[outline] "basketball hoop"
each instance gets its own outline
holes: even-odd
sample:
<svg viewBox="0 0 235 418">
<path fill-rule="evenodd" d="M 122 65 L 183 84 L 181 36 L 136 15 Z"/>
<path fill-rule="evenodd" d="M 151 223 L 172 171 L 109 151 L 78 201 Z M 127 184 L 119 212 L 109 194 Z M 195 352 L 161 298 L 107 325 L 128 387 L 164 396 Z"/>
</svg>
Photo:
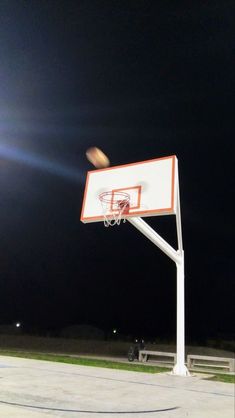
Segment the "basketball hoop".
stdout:
<svg viewBox="0 0 235 418">
<path fill-rule="evenodd" d="M 104 192 L 99 195 L 99 199 L 101 203 L 103 212 L 104 220 L 104 225 L 105 227 L 117 225 L 120 225 L 122 216 L 129 213 L 130 201 L 130 195 L 124 192 L 120 192 L 108 191 L 109 192 Z M 122 221 L 125 222 L 125 219 Z"/>
</svg>

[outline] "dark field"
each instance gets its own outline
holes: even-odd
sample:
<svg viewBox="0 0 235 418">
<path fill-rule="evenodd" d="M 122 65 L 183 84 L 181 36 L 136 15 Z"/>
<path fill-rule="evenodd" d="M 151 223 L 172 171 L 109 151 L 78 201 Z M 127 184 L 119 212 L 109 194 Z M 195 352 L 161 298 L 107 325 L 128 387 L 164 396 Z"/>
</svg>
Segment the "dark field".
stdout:
<svg viewBox="0 0 235 418">
<path fill-rule="evenodd" d="M 127 356 L 128 349 L 132 343 L 129 342 L 116 341 L 110 340 L 106 341 L 73 339 L 41 337 L 25 335 L 20 335 L 16 336 L 10 335 L 0 335 L 0 350 L 22 350 L 33 352 L 31 351 L 46 353 L 74 354 L 98 356 L 123 357 Z M 186 354 L 196 354 L 216 356 L 227 357 L 234 357 L 234 352 L 215 348 L 195 346 L 188 346 L 186 349 Z M 175 352 L 176 348 L 174 344 L 150 344 L 146 344 L 147 349 L 159 351 Z"/>
</svg>

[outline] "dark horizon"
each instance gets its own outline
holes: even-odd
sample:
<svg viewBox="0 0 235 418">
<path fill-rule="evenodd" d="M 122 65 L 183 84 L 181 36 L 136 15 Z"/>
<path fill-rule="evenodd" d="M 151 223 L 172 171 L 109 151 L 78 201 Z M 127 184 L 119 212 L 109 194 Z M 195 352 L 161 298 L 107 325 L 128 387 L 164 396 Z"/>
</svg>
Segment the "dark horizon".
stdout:
<svg viewBox="0 0 235 418">
<path fill-rule="evenodd" d="M 232 2 L 200 2 L 185 6 L 164 1 L 117 2 L 84 0 L 78 3 L 74 1 L 42 2 L 3 1 L 0 6 L 0 47 L 2 92 L 0 98 L 0 179 L 1 193 L 0 216 L 0 325 L 21 321 L 26 329 L 53 330 L 72 324 L 91 324 L 108 332 L 115 328 L 122 334 L 174 338 L 176 331 L 176 275 L 174 263 L 128 223 L 105 229 L 102 224 L 81 224 L 80 217 L 86 174 L 92 167 L 84 156 L 88 147 L 97 145 L 110 157 L 111 166 L 176 154 L 179 164 L 183 239 L 185 253 L 186 341 L 234 334 L 233 208 L 230 201 L 234 183 L 234 142 L 233 138 L 234 78 L 232 45 L 235 35 L 233 20 L 235 9 Z M 156 230 L 176 248 L 177 242 L 174 216 L 145 218 Z"/>
</svg>

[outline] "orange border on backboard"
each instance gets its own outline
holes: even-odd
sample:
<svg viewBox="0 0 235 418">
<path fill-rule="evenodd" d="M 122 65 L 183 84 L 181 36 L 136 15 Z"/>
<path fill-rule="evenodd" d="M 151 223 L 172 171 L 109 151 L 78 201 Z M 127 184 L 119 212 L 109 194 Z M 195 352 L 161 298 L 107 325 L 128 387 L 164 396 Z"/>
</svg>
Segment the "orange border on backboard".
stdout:
<svg viewBox="0 0 235 418">
<path fill-rule="evenodd" d="M 170 156 L 157 158 L 143 161 L 139 162 L 125 164 L 116 166 L 112 166 L 107 168 L 98 169 L 87 172 L 87 175 L 83 200 L 80 220 L 85 223 L 95 221 L 103 221 L 103 216 L 84 217 L 84 212 L 87 193 L 89 181 L 90 174 L 94 173 L 94 171 L 98 172 L 99 171 L 105 171 L 118 169 L 124 167 L 132 166 L 150 162 L 158 161 L 168 159 L 172 159 L 172 172 L 171 181 L 172 185 L 171 190 L 172 191 L 171 198 L 171 207 L 167 208 L 158 209 L 152 210 L 147 210 L 129 213 L 128 217 L 143 216 L 151 216 L 151 213 L 158 214 L 165 213 L 166 215 L 170 214 L 174 214 L 175 189 L 175 165 L 176 155 L 172 155 Z M 119 190 L 123 190 L 122 188 Z"/>
</svg>

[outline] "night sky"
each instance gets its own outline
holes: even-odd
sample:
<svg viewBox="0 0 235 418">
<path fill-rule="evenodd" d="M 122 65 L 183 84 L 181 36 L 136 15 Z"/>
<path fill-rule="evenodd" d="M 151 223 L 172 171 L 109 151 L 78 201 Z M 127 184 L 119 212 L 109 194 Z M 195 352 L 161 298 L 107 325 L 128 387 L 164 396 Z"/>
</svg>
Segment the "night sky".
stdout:
<svg viewBox="0 0 235 418">
<path fill-rule="evenodd" d="M 176 270 L 173 262 L 131 225 L 127 222 L 118 227 L 104 228 L 103 223 L 81 224 L 80 216 L 86 173 L 93 168 L 85 158 L 86 148 L 97 145 L 109 156 L 112 166 L 175 154 L 179 161 L 182 222 L 185 257 L 186 305 L 186 341 L 230 335 L 233 331 L 234 267 L 234 213 L 232 194 L 234 187 L 234 72 L 233 57 L 235 34 L 233 1 L 199 1 L 187 2 L 127 0 L 123 1 L 84 0 L 76 1 L 25 1 L 1 0 L 0 5 L 0 264 L 0 325 L 21 321 L 25 328 L 41 331 L 58 329 L 71 324 L 91 324 L 108 332 L 116 327 L 121 334 L 174 338 L 176 330 Z M 177 244 L 174 216 L 145 218 L 175 249 Z"/>
</svg>

